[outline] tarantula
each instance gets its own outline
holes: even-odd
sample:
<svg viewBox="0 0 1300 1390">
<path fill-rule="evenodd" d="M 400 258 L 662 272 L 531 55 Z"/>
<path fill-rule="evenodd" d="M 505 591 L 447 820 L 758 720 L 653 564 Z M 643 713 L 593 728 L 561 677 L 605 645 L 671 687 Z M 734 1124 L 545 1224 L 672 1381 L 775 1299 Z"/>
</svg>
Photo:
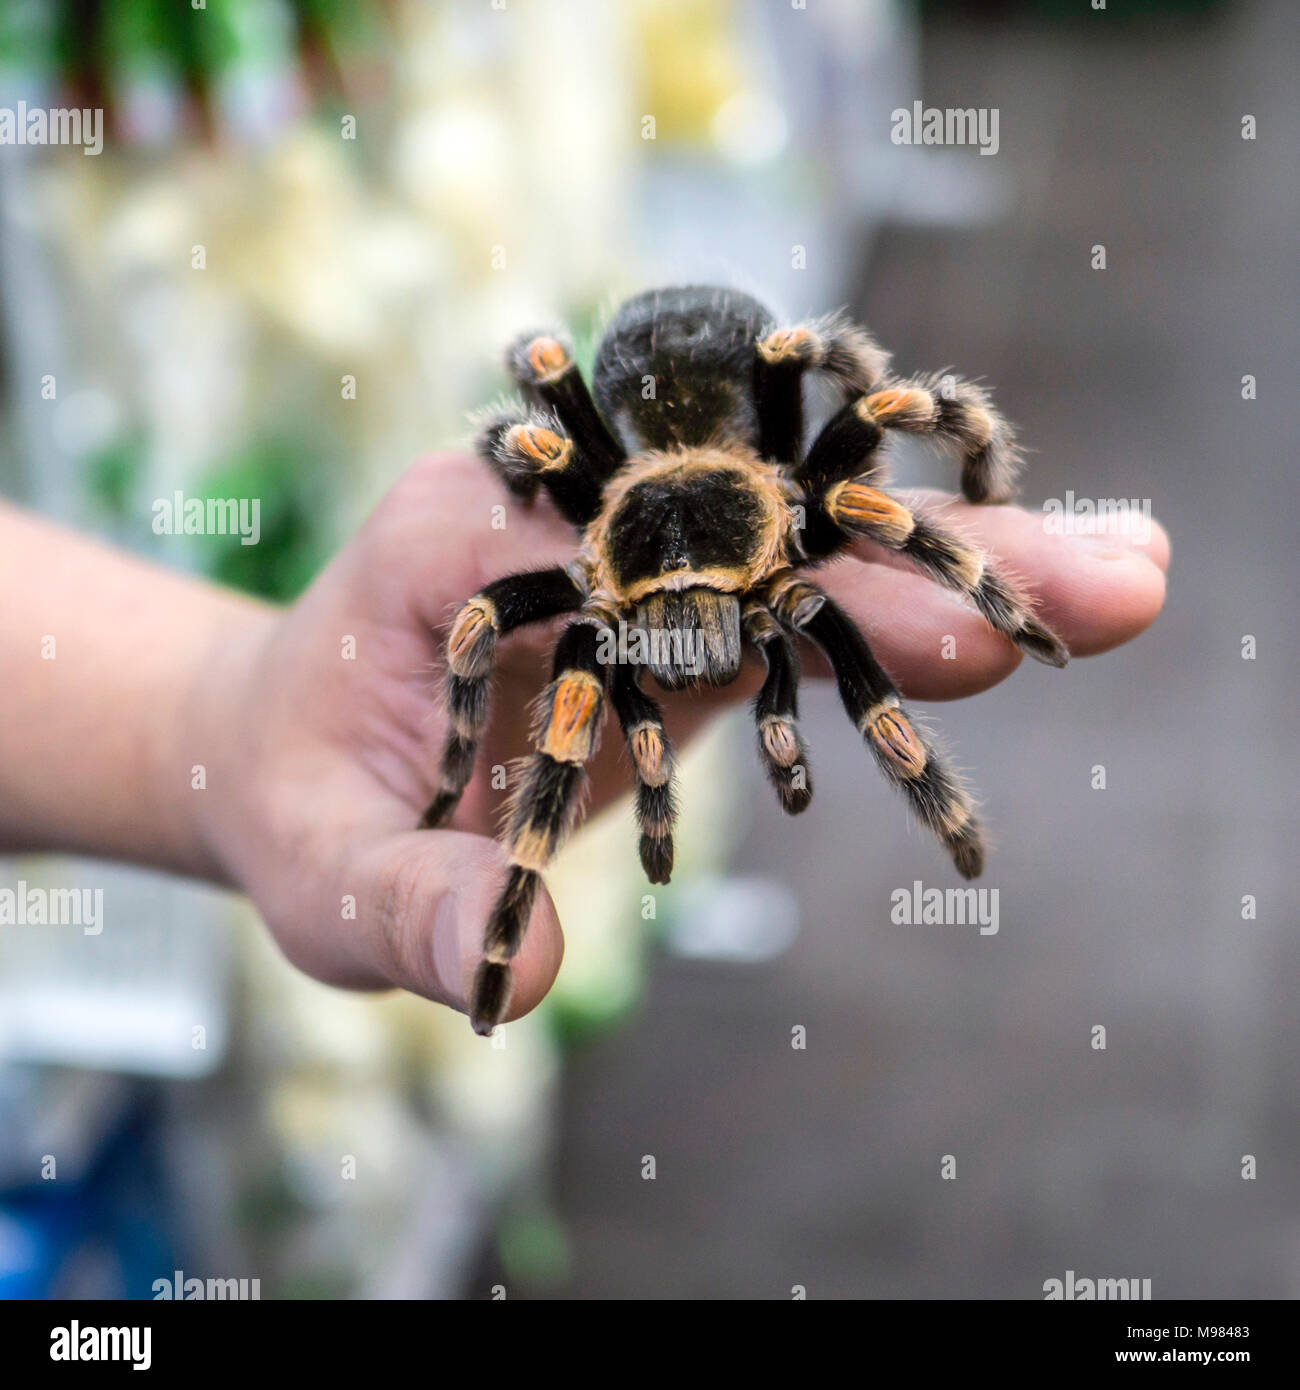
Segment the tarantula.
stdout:
<svg viewBox="0 0 1300 1390">
<path fill-rule="evenodd" d="M 618 308 L 598 348 L 590 394 L 565 340 L 550 333 L 520 337 L 507 352 L 508 369 L 527 401 L 491 415 L 480 432 L 478 450 L 515 497 L 529 503 L 542 487 L 582 539 L 573 563 L 499 578 L 459 609 L 447 643 L 447 697 L 451 723 L 436 794 L 420 825 L 435 828 L 450 818 L 467 784 L 485 721 L 497 639 L 524 625 L 573 613 L 556 646 L 552 679 L 539 703 L 532 754 L 517 777 L 503 830 L 512 868 L 488 922 L 470 1004 L 473 1028 L 489 1034 L 508 1006 L 512 974 L 542 870 L 578 816 L 585 764 L 597 748 L 608 696 L 618 717 L 634 768 L 641 862 L 652 883 L 667 883 L 673 863 L 674 759 L 657 701 L 640 686 L 643 668 L 666 690 L 727 685 L 739 675 L 745 639 L 762 655 L 767 673 L 754 703 L 759 755 L 785 811 L 798 814 L 812 797 L 806 750 L 796 725 L 797 637 L 808 638 L 826 655 L 846 709 L 881 769 L 948 849 L 960 874 L 970 879 L 983 869 L 982 837 L 970 793 L 909 720 L 894 685 L 853 620 L 801 572 L 840 553 L 859 535 L 907 557 L 936 581 L 966 596 L 990 624 L 1040 661 L 1064 666 L 1067 649 L 1033 614 L 1023 593 L 980 550 L 905 506 L 885 487 L 881 443 L 891 429 L 934 436 L 960 450 L 962 491 L 972 502 L 1000 502 L 1013 495 L 1018 461 L 1012 432 L 979 386 L 948 376 L 895 381 L 886 376 L 887 354 L 841 314 L 782 328 L 756 299 L 731 289 L 684 286 L 640 294 Z M 843 402 L 806 449 L 803 445 L 803 377 L 819 372 Z"/>
</svg>

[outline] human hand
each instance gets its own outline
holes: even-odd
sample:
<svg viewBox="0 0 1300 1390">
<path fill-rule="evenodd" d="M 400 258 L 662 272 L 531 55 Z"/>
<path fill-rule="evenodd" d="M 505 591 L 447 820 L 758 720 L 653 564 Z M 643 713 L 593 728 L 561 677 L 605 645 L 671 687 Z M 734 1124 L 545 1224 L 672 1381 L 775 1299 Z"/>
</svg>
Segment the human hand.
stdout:
<svg viewBox="0 0 1300 1390">
<path fill-rule="evenodd" d="M 187 742 L 210 769 L 198 833 L 223 875 L 249 892 L 290 961 L 322 981 L 359 988 L 399 986 L 462 1010 L 479 957 L 483 928 L 506 872 L 507 856 L 491 837 L 498 803 L 485 775 L 473 779 L 448 830 L 414 830 L 433 789 L 446 722 L 436 691 L 447 629 L 456 607 L 494 578 L 572 559 L 576 535 L 543 501 L 528 510 L 506 500 L 483 466 L 470 456 L 440 455 L 419 462 L 397 483 L 352 541 L 296 604 L 281 613 L 253 609 L 238 634 L 224 638 L 221 666 L 196 702 Z M 900 495 L 988 548 L 1026 584 L 1043 618 L 1077 656 L 1102 652 L 1136 636 L 1153 621 L 1163 602 L 1169 546 L 1158 525 L 1141 546 L 1121 537 L 1063 537 L 1046 534 L 1041 517 L 1010 507 L 977 507 L 935 492 Z M 873 545 L 860 541 L 853 554 L 818 572 L 818 581 L 863 625 L 881 662 L 913 699 L 949 699 L 982 691 L 1013 672 L 1022 654 L 958 597 Z M 482 769 L 527 751 L 527 708 L 546 682 L 552 624 L 523 630 L 502 642 L 489 729 L 479 754 Z M 509 1018 L 529 1012 L 548 990 L 559 968 L 563 943 L 553 903 L 542 890 L 517 959 Z M 664 697 L 669 730 L 679 743 L 714 712 L 754 692 L 761 678 L 757 662 L 726 690 Z M 593 810 L 630 786 L 618 739 L 609 737 L 590 766 Z M 956 638 L 956 660 L 940 656 L 944 637 Z M 504 505 L 506 527 L 493 529 L 494 508 Z"/>
</svg>

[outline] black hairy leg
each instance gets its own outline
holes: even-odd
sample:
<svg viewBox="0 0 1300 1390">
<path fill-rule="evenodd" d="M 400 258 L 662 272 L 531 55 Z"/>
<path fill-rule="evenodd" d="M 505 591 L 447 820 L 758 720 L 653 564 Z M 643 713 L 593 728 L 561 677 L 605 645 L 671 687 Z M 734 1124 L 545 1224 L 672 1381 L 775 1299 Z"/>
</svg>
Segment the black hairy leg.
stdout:
<svg viewBox="0 0 1300 1390">
<path fill-rule="evenodd" d="M 672 747 L 664 728 L 660 706 L 639 685 L 643 668 L 628 662 L 615 666 L 611 682 L 611 697 L 635 770 L 635 813 L 640 833 L 639 852 L 644 870 L 650 882 L 663 885 L 670 881 L 674 856 L 673 828 L 676 820 L 675 763 Z"/>
<path fill-rule="evenodd" d="M 914 512 L 890 492 L 853 480 L 833 484 L 819 500 L 826 517 L 843 537 L 864 536 L 904 556 L 942 585 L 966 596 L 987 622 L 1031 656 L 1046 664 L 1062 668 L 1070 659 L 1065 645 L 1034 614 L 1027 596 L 982 550 L 942 526 Z"/>
<path fill-rule="evenodd" d="M 604 712 L 606 666 L 598 658 L 602 635 L 610 631 L 602 620 L 582 615 L 565 629 L 556 646 L 552 680 L 539 702 L 534 737 L 535 752 L 516 769 L 504 834 L 511 862 L 504 887 L 490 916 L 485 933 L 483 959 L 474 978 L 469 1015 L 476 1032 L 489 1035 L 508 1009 L 511 987 L 511 963 L 522 944 L 542 871 L 547 866 L 578 817 L 586 784 L 585 764 L 597 751 Z"/>
<path fill-rule="evenodd" d="M 978 503 L 1008 502 L 1016 493 L 1020 459 L 1011 425 L 994 408 L 987 392 L 980 386 L 949 374 L 937 373 L 928 377 L 901 381 L 866 398 L 875 419 L 881 426 L 924 435 L 933 435 L 954 445 L 961 455 L 961 489 L 968 500 Z"/>
<path fill-rule="evenodd" d="M 513 343 L 506 353 L 507 368 L 527 398 L 535 404 L 547 408 L 557 416 L 582 459 L 583 466 L 599 488 L 626 463 L 626 453 L 606 424 L 595 404 L 567 343 L 559 335 L 523 335 Z"/>
<path fill-rule="evenodd" d="M 759 754 L 768 777 L 786 813 L 797 814 L 806 809 L 813 795 L 807 750 L 797 728 L 797 693 L 799 674 L 796 654 L 791 642 L 771 611 L 762 602 L 752 601 L 746 606 L 744 621 L 746 635 L 766 662 L 766 676 L 754 702 Z"/>
<path fill-rule="evenodd" d="M 961 489 L 968 500 L 978 503 L 1005 502 L 1015 495 L 1020 459 L 1011 426 L 994 408 L 984 388 L 948 374 L 934 374 L 928 377 L 895 382 L 850 401 L 827 423 L 795 475 L 806 486 L 819 487 L 869 471 L 869 456 L 879 443 L 883 430 L 895 430 L 929 436 L 955 445 L 961 456 Z"/>
<path fill-rule="evenodd" d="M 791 478 L 809 494 L 821 493 L 837 482 L 852 478 L 870 481 L 883 476 L 884 457 L 878 450 L 883 438 L 883 427 L 866 404 L 870 397 L 862 396 L 845 404 L 828 420 L 811 445 L 806 455 L 791 472 Z"/>
<path fill-rule="evenodd" d="M 438 789 L 420 821 L 420 828 L 436 828 L 446 823 L 458 804 L 471 775 L 477 746 L 487 719 L 489 694 L 497 639 L 519 627 L 580 609 L 586 595 L 564 569 L 559 566 L 510 576 L 493 582 L 464 604 L 455 617 L 447 644 L 446 701 L 450 727 L 441 760 Z"/>
<path fill-rule="evenodd" d="M 815 586 L 792 577 L 776 584 L 770 598 L 774 610 L 786 626 L 809 637 L 825 654 L 834 674 L 844 707 L 865 740 L 886 778 L 905 793 L 916 815 L 948 848 L 958 872 L 970 879 L 982 872 L 984 852 L 981 830 L 970 794 L 962 779 L 950 770 L 909 719 L 894 683 L 874 657 L 864 635 L 843 610 Z"/>
<path fill-rule="evenodd" d="M 884 373 L 889 358 L 863 330 L 839 313 L 790 327 L 777 328 L 757 342 L 754 377 L 754 395 L 758 415 L 760 456 L 773 462 L 793 464 L 801 455 L 803 428 L 802 382 L 806 371 L 822 372 L 844 395 L 859 395 L 869 390 Z"/>
<path fill-rule="evenodd" d="M 481 423 L 476 441 L 477 453 L 490 465 L 513 495 L 530 504 L 543 486 L 562 516 L 577 527 L 585 526 L 598 513 L 601 502 L 602 483 L 587 459 L 565 430 L 557 415 L 545 409 L 518 404 L 496 411 Z"/>
</svg>

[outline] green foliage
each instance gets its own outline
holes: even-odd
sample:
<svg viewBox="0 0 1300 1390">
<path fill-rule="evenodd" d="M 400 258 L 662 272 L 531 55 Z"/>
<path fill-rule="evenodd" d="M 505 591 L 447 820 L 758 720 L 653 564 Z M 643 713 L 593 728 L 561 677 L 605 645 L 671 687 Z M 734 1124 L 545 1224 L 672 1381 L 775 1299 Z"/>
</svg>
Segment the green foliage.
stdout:
<svg viewBox="0 0 1300 1390">
<path fill-rule="evenodd" d="M 141 452 L 138 440 L 122 437 L 89 459 L 86 486 L 90 499 L 95 508 L 120 522 L 128 517 L 135 492 L 138 470 L 136 462 Z"/>
<path fill-rule="evenodd" d="M 328 557 L 329 549 L 317 471 L 304 446 L 296 441 L 264 441 L 205 479 L 202 497 L 258 499 L 260 510 L 260 539 L 256 545 L 244 545 L 237 535 L 196 537 L 206 550 L 205 572 L 220 582 L 266 598 L 286 601 L 295 597 L 309 584 Z"/>
</svg>

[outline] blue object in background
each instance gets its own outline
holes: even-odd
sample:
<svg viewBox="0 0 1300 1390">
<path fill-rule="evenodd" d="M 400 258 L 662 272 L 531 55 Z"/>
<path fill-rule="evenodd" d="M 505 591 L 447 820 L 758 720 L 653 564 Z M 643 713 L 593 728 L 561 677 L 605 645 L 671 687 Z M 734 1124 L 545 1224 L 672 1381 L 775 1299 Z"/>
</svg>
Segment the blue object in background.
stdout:
<svg viewBox="0 0 1300 1390">
<path fill-rule="evenodd" d="M 163 1126 L 159 1090 L 153 1083 L 140 1083 L 103 1137 L 88 1168 L 79 1178 L 39 1181 L 0 1191 L 0 1299 L 43 1299 L 65 1297 L 152 1299 L 154 1280 L 166 1277 L 176 1268 L 172 1210 L 162 1153 Z"/>
</svg>

